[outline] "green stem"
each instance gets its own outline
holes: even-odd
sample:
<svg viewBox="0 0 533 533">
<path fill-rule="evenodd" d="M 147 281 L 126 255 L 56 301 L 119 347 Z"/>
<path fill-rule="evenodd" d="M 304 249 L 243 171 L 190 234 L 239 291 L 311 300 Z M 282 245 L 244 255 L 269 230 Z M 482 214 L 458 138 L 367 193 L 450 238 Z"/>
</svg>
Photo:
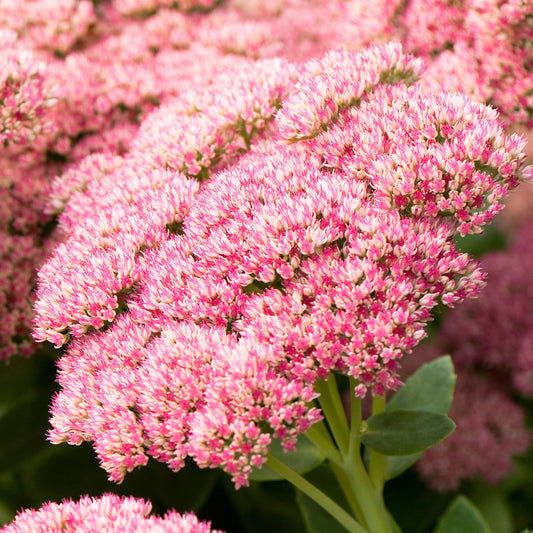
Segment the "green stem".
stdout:
<svg viewBox="0 0 533 533">
<path fill-rule="evenodd" d="M 323 508 L 351 533 L 370 533 L 365 529 L 358 522 L 328 496 L 286 465 L 274 457 L 269 454 L 266 464 L 267 465 L 305 494 Z"/>
<path fill-rule="evenodd" d="M 371 449 L 370 453 L 369 474 L 377 492 L 381 496 L 382 495 L 385 479 L 385 456 Z M 379 414 L 385 411 L 386 403 L 386 398 L 375 394 L 372 401 L 372 414 L 374 415 Z"/>
<path fill-rule="evenodd" d="M 305 434 L 321 451 L 330 461 L 340 465 L 342 464 L 342 458 L 331 437 L 323 421 L 321 421 L 308 428 Z"/>
<path fill-rule="evenodd" d="M 334 475 L 347 500 L 349 505 L 357 519 L 363 526 L 368 528 L 363 511 L 352 489 L 351 483 L 342 467 L 335 463 L 330 461 L 329 464 Z"/>
<path fill-rule="evenodd" d="M 351 401 L 351 423 L 348 454 L 343 454 L 344 464 L 343 469 L 350 483 L 351 489 L 357 501 L 364 516 L 364 522 L 371 533 L 392 533 L 391 525 L 381 494 L 376 492 L 374 485 L 367 472 L 361 458 L 361 444 L 360 437 L 362 421 L 361 400 L 353 395 L 355 380 L 350 379 Z"/>
<path fill-rule="evenodd" d="M 320 395 L 318 399 L 324 415 L 339 449 L 343 455 L 348 452 L 349 440 L 349 429 L 343 405 L 336 383 L 334 374 L 330 373 L 328 381 L 318 380 L 315 386 L 317 391 Z"/>
<path fill-rule="evenodd" d="M 361 399 L 355 396 L 353 392 L 355 388 L 356 383 L 354 379 L 350 376 L 350 434 L 348 455 L 352 456 L 360 453 L 360 448 L 361 444 L 360 440 L 360 436 L 362 421 L 362 406 Z"/>
<path fill-rule="evenodd" d="M 350 482 L 343 469 L 343 462 L 340 454 L 334 443 L 324 422 L 322 421 L 313 425 L 307 430 L 306 435 L 320 450 L 326 457 L 329 461 L 329 465 L 339 484 L 353 512 L 361 524 L 366 525 L 363 514 L 361 510 L 358 502 L 351 488 Z"/>
</svg>

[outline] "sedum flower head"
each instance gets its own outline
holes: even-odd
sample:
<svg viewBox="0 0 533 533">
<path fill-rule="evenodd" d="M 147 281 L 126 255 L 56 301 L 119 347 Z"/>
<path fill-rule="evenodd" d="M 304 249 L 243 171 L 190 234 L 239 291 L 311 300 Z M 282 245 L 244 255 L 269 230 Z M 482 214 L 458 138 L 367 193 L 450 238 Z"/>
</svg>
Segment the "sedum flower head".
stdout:
<svg viewBox="0 0 533 533">
<path fill-rule="evenodd" d="M 194 514 L 188 513 L 181 515 L 174 511 L 170 511 L 164 517 L 150 516 L 151 504 L 147 501 L 131 497 L 120 497 L 113 494 L 105 494 L 99 498 L 83 497 L 78 501 L 66 500 L 60 503 L 47 503 L 37 510 L 25 510 L 19 513 L 12 523 L 7 525 L 0 529 L 1 533 L 121 533 L 127 531 L 133 533 L 215 533 L 207 522 L 200 522 Z"/>
<path fill-rule="evenodd" d="M 529 178 L 532 170 L 524 167 L 521 138 L 505 136 L 494 110 L 455 94 L 430 94 L 414 83 L 422 65 L 393 44 L 356 52 L 338 50 L 299 66 L 278 59 L 246 63 L 254 70 L 221 76 L 203 91 L 186 93 L 147 117 L 123 158 L 96 156 L 61 177 L 50 208 L 61 210 L 60 223 L 67 237 L 40 271 L 35 337 L 61 346 L 74 337 L 60 361 L 60 389 L 52 408 L 52 442 L 92 442 L 102 465 L 116 482 L 151 456 L 178 470 L 189 455 L 202 467 L 222 467 L 239 487 L 246 484 L 251 470 L 264 464 L 272 438 L 279 438 L 287 451 L 293 448 L 299 435 L 322 416 L 312 405 L 314 381 L 339 371 L 358 380 L 357 395 L 381 394 L 400 385 L 397 371 L 402 357 L 420 341 L 436 304 L 451 306 L 479 292 L 484 278 L 476 263 L 455 248 L 454 235 L 478 232 L 499 210 L 499 200 L 521 180 Z"/>
</svg>

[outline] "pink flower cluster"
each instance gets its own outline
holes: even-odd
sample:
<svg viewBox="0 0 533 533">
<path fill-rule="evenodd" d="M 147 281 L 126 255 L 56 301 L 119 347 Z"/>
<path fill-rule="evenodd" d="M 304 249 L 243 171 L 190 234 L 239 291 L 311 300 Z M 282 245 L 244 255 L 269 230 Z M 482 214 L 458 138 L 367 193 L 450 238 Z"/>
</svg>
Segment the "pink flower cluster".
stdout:
<svg viewBox="0 0 533 533">
<path fill-rule="evenodd" d="M 78 445 L 84 440 L 93 440 L 95 449 L 103 467 L 107 470 L 111 479 L 120 482 L 126 472 L 147 462 L 149 454 L 178 471 L 188 454 L 202 467 L 222 467 L 231 474 L 237 486 L 245 484 L 253 466 L 262 466 L 273 436 L 263 428 L 264 423 L 271 427 L 274 437 L 282 438 L 288 450 L 295 446 L 297 435 L 319 419 L 319 413 L 307 405 L 315 396 L 312 387 L 277 373 L 273 367 L 277 359 L 271 348 L 228 336 L 223 329 L 167 320 L 164 326 L 159 324 L 160 333 L 154 336 L 153 327 L 137 324 L 128 315 L 119 318 L 107 334 L 93 333 L 75 342 L 60 362 L 60 376 L 64 388 L 54 401 L 50 438 L 54 442 L 66 441 Z"/>
<path fill-rule="evenodd" d="M 417 11 L 418 2 L 304 1 L 285 2 L 116 0 L 94 4 L 86 0 L 0 0 L 0 21 L 16 34 L 3 33 L 0 55 L 5 58 L 0 87 L 5 92 L 1 140 L 10 143 L 0 158 L 6 177 L 1 178 L 0 322 L 1 358 L 32 351 L 27 336 L 32 274 L 52 245 L 56 248 L 39 272 L 34 338 L 62 345 L 75 338 L 60 361 L 62 389 L 52 407 L 52 441 L 92 441 L 103 466 L 116 481 L 152 456 L 178 470 L 189 455 L 202 467 L 224 467 L 238 486 L 246 483 L 250 470 L 263 464 L 272 438 L 280 438 L 287 450 L 293 448 L 298 435 L 321 416 L 312 406 L 314 381 L 336 370 L 359 379 L 359 396 L 397 388 L 399 360 L 422 339 L 432 308 L 440 302 L 450 306 L 478 292 L 484 278 L 473 261 L 454 247 L 453 235 L 478 232 L 500 209 L 500 199 L 532 170 L 523 168 L 522 139 L 505 135 L 494 110 L 452 93 L 427 94 L 423 87 L 460 89 L 502 108 L 508 121 L 528 122 L 531 51 L 525 43 L 530 33 L 528 5 L 518 2 L 468 2 L 458 11 L 450 3 L 430 2 Z M 368 47 L 395 37 L 426 58 L 430 72 L 424 75 L 422 61 L 403 53 L 399 44 Z M 442 79 L 436 74 L 447 64 L 467 65 L 471 75 Z M 419 27 L 436 34 L 423 49 L 414 34 Z M 445 36 L 433 22 L 442 11 L 453 30 Z M 60 222 L 51 245 L 47 228 L 55 215 Z"/>
<path fill-rule="evenodd" d="M 33 281 L 34 273 L 54 245 L 49 241 L 52 218 L 59 213 L 56 206 L 45 207 L 51 179 L 65 168 L 76 174 L 82 159 L 97 152 L 103 152 L 94 158 L 126 154 L 138 129 L 140 116 L 149 112 L 160 102 L 193 86 L 208 85 L 215 73 L 231 70 L 250 61 L 219 53 L 215 48 L 193 43 L 193 30 L 200 15 L 186 15 L 175 10 L 163 10 L 145 20 L 121 16 L 111 4 L 103 3 L 94 11 L 91 2 L 66 0 L 61 2 L 27 0 L 22 2 L 0 2 L 0 18 L 7 29 L 1 31 L 0 50 L 3 65 L 0 80 L 0 140 L 4 147 L 0 157 L 0 231 L 2 239 L 0 288 L 0 333 L 1 359 L 7 359 L 15 354 L 30 354 L 37 347 L 31 340 L 28 326 L 32 321 Z M 213 129 L 208 131 L 209 118 L 204 117 L 205 135 L 213 135 Z M 232 136 L 225 130 L 225 143 Z M 52 239 L 60 238 L 55 231 Z M 154 178 L 159 184 L 163 178 Z"/>
<path fill-rule="evenodd" d="M 53 103 L 53 96 L 45 81 L 45 63 L 39 60 L 28 50 L 23 50 L 17 42 L 16 34 L 8 30 L 0 30 L 0 63 L 2 67 L 0 74 L 0 144 L 6 147 L 10 144 L 24 144 L 31 143 L 43 131 L 51 126 L 47 122 L 47 110 Z"/>
<path fill-rule="evenodd" d="M 444 0 L 410 0 L 399 15 L 398 23 L 403 33 L 401 39 L 408 51 L 431 59 L 434 64 L 428 71 L 429 84 L 433 85 L 439 79 L 442 87 L 470 92 L 482 100 L 496 106 L 508 123 L 519 123 L 533 127 L 533 95 L 531 89 L 533 82 L 533 50 L 531 46 L 533 31 L 531 20 L 533 9 L 531 2 L 520 0 L 470 0 L 459 2 Z M 451 79 L 443 75 L 442 68 L 448 69 L 450 64 L 454 65 L 459 76 L 454 75 Z"/>
<path fill-rule="evenodd" d="M 299 61 L 322 55 L 329 50 L 341 47 L 345 47 L 352 50 L 359 50 L 369 45 L 386 42 L 397 37 L 393 21 L 394 15 L 401 2 L 397 1 L 377 0 L 371 3 L 361 0 L 350 1 L 340 0 L 316 1 L 300 0 L 278 0 L 267 2 L 244 0 L 232 0 L 226 2 L 218 9 L 212 11 L 198 26 L 195 38 L 206 45 L 215 46 L 218 50 L 255 57 L 269 57 L 282 55 L 290 59 Z"/>
<path fill-rule="evenodd" d="M 77 501 L 65 500 L 60 503 L 47 503 L 37 510 L 25 510 L 19 513 L 13 522 L 0 529 L 1 533 L 167 533 L 222 533 L 212 530 L 209 523 L 199 521 L 195 514 L 189 513 L 181 515 L 174 511 L 168 512 L 164 517 L 150 516 L 151 504 L 145 500 L 128 497 L 121 498 L 112 494 L 105 494 L 98 498 L 84 497 Z"/>
<path fill-rule="evenodd" d="M 61 390 L 53 400 L 51 441 L 76 444 L 90 440 L 111 479 L 118 481 L 151 456 L 178 470 L 188 455 L 201 467 L 222 467 L 239 487 L 246 484 L 251 470 L 264 464 L 272 438 L 279 438 L 287 451 L 294 447 L 298 436 L 322 416 L 312 405 L 314 381 L 338 371 L 358 379 L 358 396 L 398 388 L 398 361 L 424 337 L 424 329 L 436 304 L 452 305 L 478 293 L 484 277 L 469 256 L 455 249 L 454 234 L 476 232 L 498 212 L 500 199 L 520 181 L 531 177 L 532 169 L 524 167 L 519 136 L 505 136 L 494 111 L 463 96 L 444 93 L 432 95 L 412 83 L 421 73 L 421 63 L 402 52 L 399 44 L 387 44 L 357 53 L 339 49 L 299 66 L 282 59 L 244 60 L 247 68 L 216 76 L 207 88 L 168 101 L 145 118 L 127 153 L 120 157 L 104 153 L 90 156 L 57 179 L 49 208 L 58 213 L 64 240 L 40 270 L 35 337 L 62 345 L 74 336 L 59 364 Z"/>
<path fill-rule="evenodd" d="M 3 27 L 13 30 L 29 45 L 38 49 L 60 54 L 65 54 L 87 35 L 96 21 L 93 5 L 90 0 L 22 0 L 15 2 L 8 0 L 0 0 L 0 22 Z"/>
<path fill-rule="evenodd" d="M 39 300 L 37 304 L 36 339 L 50 339 L 58 346 L 65 342 L 69 331 L 76 336 L 82 335 L 91 326 L 98 328 L 113 320 L 121 293 L 128 291 L 139 278 L 138 268 L 143 259 L 141 251 L 155 246 L 178 228 L 187 212 L 198 189 L 198 180 L 209 178 L 211 167 L 221 168 L 249 145 L 251 137 L 271 119 L 294 76 L 294 66 L 276 59 L 250 65 L 248 70 L 219 76 L 213 84 L 200 93 L 187 93 L 180 99 L 161 107 L 146 119 L 127 156 L 123 159 L 103 154 L 90 156 L 56 181 L 58 194 L 52 193 L 51 208 L 55 210 L 69 200 L 59 225 L 69 236 L 40 271 Z M 238 94 L 236 106 L 231 99 Z"/>
<path fill-rule="evenodd" d="M 33 317 L 31 289 L 35 272 L 42 261 L 47 249 L 42 244 L 42 231 L 49 218 L 42 212 L 47 192 L 49 174 L 55 171 L 53 164 L 46 165 L 40 140 L 54 133 L 53 117 L 55 102 L 54 89 L 47 79 L 48 70 L 46 64 L 19 40 L 14 32 L 0 29 L 0 146 L 0 360 L 9 359 L 13 354 L 29 355 L 36 349 L 30 335 Z"/>
</svg>

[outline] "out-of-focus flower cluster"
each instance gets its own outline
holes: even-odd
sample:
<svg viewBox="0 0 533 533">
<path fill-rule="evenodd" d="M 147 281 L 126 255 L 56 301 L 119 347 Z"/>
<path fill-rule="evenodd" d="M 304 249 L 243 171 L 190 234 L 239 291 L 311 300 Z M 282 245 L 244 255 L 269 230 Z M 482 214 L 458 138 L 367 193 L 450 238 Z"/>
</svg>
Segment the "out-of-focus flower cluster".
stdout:
<svg viewBox="0 0 533 533">
<path fill-rule="evenodd" d="M 13 522 L 0 529 L 2 533 L 119 533 L 127 532 L 132 533 L 222 533 L 212 530 L 209 523 L 199 521 L 195 514 L 189 513 L 181 515 L 174 511 L 168 512 L 164 517 L 150 516 L 151 510 L 151 503 L 144 500 L 128 497 L 121 498 L 112 494 L 105 494 L 98 498 L 83 497 L 77 501 L 65 500 L 61 503 L 47 503 L 37 510 L 26 509 L 16 517 Z"/>
<path fill-rule="evenodd" d="M 482 479 L 489 483 L 494 484 L 510 473 L 514 467 L 513 457 L 525 453 L 531 443 L 531 432 L 526 426 L 526 414 L 524 409 L 513 399 L 509 389 L 498 375 L 484 375 L 470 369 L 459 369 L 456 389 L 450 415 L 457 427 L 455 432 L 443 442 L 428 450 L 417 463 L 416 468 L 426 483 L 438 491 L 457 489 L 463 480 Z"/>
<path fill-rule="evenodd" d="M 450 437 L 427 452 L 417 465 L 424 479 L 433 487 L 440 490 L 457 488 L 461 480 L 481 477 L 490 482 L 497 482 L 513 468 L 512 456 L 524 453 L 531 441 L 531 433 L 526 427 L 526 412 L 516 401 L 518 395 L 529 396 L 533 395 L 533 296 L 530 282 L 533 265 L 533 251 L 529 243 L 532 225 L 530 220 L 513 237 L 513 242 L 507 249 L 485 255 L 481 261 L 483 270 L 487 272 L 488 287 L 478 299 L 466 302 L 447 314 L 436 336 L 429 345 L 414 353 L 414 360 L 444 353 L 451 353 L 458 373 L 458 383 L 451 414 L 457 425 L 457 430 Z"/>
<path fill-rule="evenodd" d="M 497 107 L 508 123 L 519 123 L 531 128 L 533 124 L 533 49 L 531 45 L 533 38 L 533 6 L 531 2 L 522 0 L 467 0 L 458 2 L 450 0 L 410 0 L 397 20 L 404 31 L 402 41 L 408 51 L 429 59 L 433 63 L 428 70 L 428 84 L 466 92 Z"/>
<path fill-rule="evenodd" d="M 49 126 L 46 122 L 46 111 L 53 103 L 53 97 L 47 89 L 45 81 L 45 63 L 37 60 L 33 54 L 17 45 L 17 37 L 14 32 L 7 30 L 0 30 L 0 59 L 2 66 L 0 77 L 0 144 L 6 147 L 11 144 L 27 144 L 33 142 L 39 134 Z"/>
<path fill-rule="evenodd" d="M 57 214 L 64 239 L 40 270 L 35 337 L 61 346 L 74 338 L 59 363 L 61 388 L 52 405 L 52 442 L 92 442 L 103 467 L 116 482 L 151 456 L 178 470 L 189 455 L 202 467 L 222 467 L 238 486 L 245 485 L 252 468 L 263 465 L 273 437 L 280 439 L 287 450 L 294 448 L 298 436 L 322 416 L 312 405 L 314 381 L 339 371 L 358 379 L 357 395 L 398 388 L 397 362 L 421 340 L 433 307 L 441 302 L 449 306 L 478 293 L 484 277 L 471 258 L 455 249 L 454 234 L 476 233 L 499 212 L 501 199 L 532 171 L 523 165 L 523 142 L 519 136 L 506 136 L 493 109 L 453 93 L 430 94 L 414 83 L 423 71 L 422 62 L 403 53 L 398 43 L 352 52 L 340 49 L 298 65 L 283 59 L 261 59 L 217 76 L 203 90 L 187 91 L 147 115 L 125 154 L 100 153 L 89 156 L 55 180 L 48 210 Z"/>
</svg>

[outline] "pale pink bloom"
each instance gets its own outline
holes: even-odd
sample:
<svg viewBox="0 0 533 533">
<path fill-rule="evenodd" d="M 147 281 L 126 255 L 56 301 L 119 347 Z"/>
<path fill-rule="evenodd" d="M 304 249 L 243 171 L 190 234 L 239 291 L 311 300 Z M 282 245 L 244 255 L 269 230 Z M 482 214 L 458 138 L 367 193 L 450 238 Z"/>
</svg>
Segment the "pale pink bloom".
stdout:
<svg viewBox="0 0 533 533">
<path fill-rule="evenodd" d="M 220 21 L 227 20 L 260 23 L 262 27 L 270 26 L 271 40 L 260 43 L 256 39 L 252 49 L 261 57 L 272 54 L 276 47 L 281 46 L 280 53 L 285 57 L 299 61 L 322 55 L 329 50 L 341 47 L 346 47 L 352 50 L 361 49 L 368 45 L 387 42 L 396 36 L 394 29 L 394 15 L 400 4 L 397 0 L 392 1 L 380 0 L 369 2 L 362 0 L 334 0 L 326 2 L 318 1 L 298 0 L 267 2 L 235 0 L 226 3 L 206 18 Z"/>
<path fill-rule="evenodd" d="M 101 177 L 114 171 L 123 164 L 123 159 L 112 152 L 103 152 L 88 156 L 79 163 L 66 170 L 63 174 L 55 178 L 52 184 L 52 188 L 48 200 L 47 211 L 51 214 L 58 214 L 62 213 L 72 196 L 74 192 L 84 193 L 91 182 L 98 182 Z"/>
<path fill-rule="evenodd" d="M 498 107 L 507 123 L 531 125 L 532 121 L 531 112 L 533 97 L 531 90 L 533 79 L 531 68 L 533 53 L 530 43 L 533 36 L 533 29 L 530 23 L 533 7 L 531 3 L 518 0 L 470 0 L 463 2 L 452 2 L 445 0 L 432 0 L 428 1 L 412 0 L 406 4 L 398 19 L 400 39 L 408 51 L 442 64 L 443 59 L 452 57 L 460 72 L 466 72 L 465 83 L 457 87 L 456 75 L 452 77 L 453 88 L 465 92 L 471 90 L 473 78 L 478 86 L 476 91 L 485 101 Z M 436 81 L 443 78 L 436 67 L 430 75 Z"/>
<path fill-rule="evenodd" d="M 81 40 L 86 37 L 91 27 L 95 24 L 96 20 L 92 2 L 88 0 L 22 0 L 15 2 L 8 0 L 0 0 L 0 21 L 3 26 L 16 31 L 29 46 L 64 54 Z"/>
<path fill-rule="evenodd" d="M 140 390 L 138 366 L 146 356 L 145 346 L 151 338 L 152 333 L 149 327 L 139 325 L 124 317 L 116 321 L 114 328 L 105 334 L 93 333 L 73 342 L 67 353 L 60 361 L 58 379 L 64 388 L 54 399 L 51 411 L 51 423 L 53 428 L 49 433 L 49 439 L 55 443 L 64 441 L 77 445 L 84 441 L 93 441 L 95 450 L 103 468 L 108 471 L 110 479 L 120 481 L 128 471 L 145 464 L 148 459 L 145 449 L 145 439 L 142 428 L 134 412 Z"/>
<path fill-rule="evenodd" d="M 36 340 L 52 339 L 55 344 L 66 342 L 69 334 L 82 335 L 90 327 L 100 328 L 114 319 L 120 303 L 120 295 L 129 290 L 138 279 L 137 261 L 142 250 L 155 246 L 167 237 L 167 232 L 179 231 L 179 225 L 192 202 L 199 184 L 173 168 L 200 179 L 208 178 L 210 166 L 221 165 L 249 144 L 251 138 L 271 120 L 289 86 L 295 69 L 289 64 L 279 60 L 265 60 L 237 76 L 220 76 L 217 83 L 198 94 L 188 93 L 174 103 L 162 107 L 147 118 L 124 163 L 112 155 L 91 156 L 56 180 L 57 193 L 52 194 L 51 209 L 58 213 L 69 202 L 60 218 L 60 227 L 69 237 L 43 267 L 39 279 L 36 326 Z M 233 98 L 235 94 L 242 95 L 235 107 Z"/>
<path fill-rule="evenodd" d="M 431 92 L 436 92 L 444 90 L 451 92 L 460 92 L 468 95 L 471 99 L 482 102 L 487 100 L 490 94 L 483 79 L 478 71 L 478 62 L 473 50 L 461 41 L 454 44 L 454 50 L 444 50 L 429 64 L 420 81 L 420 85 Z"/>
<path fill-rule="evenodd" d="M 400 30 L 404 33 L 402 42 L 406 49 L 419 55 L 428 56 L 433 53 L 443 51 L 465 38 L 465 34 L 468 30 L 464 26 L 464 19 L 471 1 L 455 2 L 448 0 L 409 0 L 406 4 L 399 17 Z"/>
<path fill-rule="evenodd" d="M 533 76 L 531 69 L 533 54 L 530 44 L 533 37 L 533 29 L 531 22 L 533 7 L 532 3 L 519 0 L 507 0 L 503 2 L 496 0 L 472 0 L 470 8 L 465 18 L 465 26 L 468 30 L 474 52 L 479 60 L 479 73 L 489 93 L 489 102 L 498 107 L 508 122 L 522 123 L 529 127 L 533 126 L 533 117 L 531 111 L 533 104 L 533 95 L 531 91 Z"/>
<path fill-rule="evenodd" d="M 142 499 L 130 497 L 120 497 L 109 493 L 97 498 L 83 496 L 78 501 L 64 500 L 60 503 L 49 502 L 45 504 L 38 510 L 27 509 L 20 512 L 11 524 L 7 525 L 0 529 L 1 533 L 121 533 L 125 532 L 138 533 L 215 533 L 208 522 L 200 522 L 192 512 L 181 515 L 174 511 L 169 511 L 162 517 L 151 515 L 151 503 Z"/>
<path fill-rule="evenodd" d="M 185 236 L 173 239 L 154 251 L 147 261 L 140 293 L 127 305 L 138 320 L 146 320 L 154 310 L 171 317 L 228 327 L 259 342 L 272 344 L 292 354 L 296 371 L 309 382 L 333 369 L 346 371 L 379 389 L 398 386 L 394 376 L 398 359 L 424 336 L 423 328 L 430 318 L 429 310 L 440 300 L 450 306 L 479 291 L 483 277 L 466 254 L 457 253 L 451 240 L 452 230 L 447 224 L 435 223 L 436 213 L 426 218 L 402 218 L 389 206 L 379 207 L 377 183 L 373 196 L 368 194 L 366 181 L 349 178 L 340 171 L 321 172 L 322 159 L 302 151 L 298 144 L 289 147 L 274 144 L 256 147 L 236 166 L 215 176 L 200 192 L 184 222 Z M 417 156 L 422 161 L 431 159 L 425 151 Z"/>
<path fill-rule="evenodd" d="M 242 20 L 231 13 L 215 11 L 213 15 L 206 20 L 195 33 L 195 37 L 204 44 L 214 46 L 224 53 L 237 54 L 252 57 L 272 57 L 276 55 L 285 55 L 282 42 L 275 34 L 275 26 L 268 21 L 258 20 Z"/>
<path fill-rule="evenodd" d="M 296 68 L 285 60 L 273 59 L 254 62 L 244 61 L 239 69 L 217 76 L 210 85 L 201 91 L 189 91 L 155 111 L 143 122 L 138 136 L 132 144 L 132 150 L 140 152 L 142 157 L 152 159 L 154 164 L 176 169 L 188 175 L 205 179 L 211 166 L 231 157 L 238 151 L 248 148 L 253 135 L 264 128 L 267 121 L 271 120 L 281 104 L 282 99 L 289 91 L 296 74 Z"/>
<path fill-rule="evenodd" d="M 190 453 L 200 467 L 221 467 L 231 475 L 236 487 L 248 485 L 248 476 L 254 467 L 260 467 L 266 460 L 272 438 L 280 439 L 285 450 L 290 451 L 295 449 L 299 434 L 304 432 L 322 417 L 318 409 L 310 407 L 311 402 L 317 396 L 312 387 L 299 379 L 285 376 L 278 369 L 283 355 L 265 344 L 258 345 L 253 341 L 241 341 L 235 345 L 220 346 L 210 366 L 210 381 L 204 395 L 204 403 L 194 415 L 191 422 Z M 268 427 L 265 432 L 264 425 Z"/>
<path fill-rule="evenodd" d="M 307 62 L 295 91 L 286 101 L 278 116 L 281 136 L 291 142 L 316 136 L 322 128 L 335 119 L 342 109 L 357 105 L 363 96 L 381 83 L 412 83 L 419 78 L 423 70 L 423 63 L 418 59 L 403 54 L 400 44 L 390 43 L 383 46 L 370 47 L 357 53 L 344 50 L 335 50 L 327 53 L 324 57 Z"/>
<path fill-rule="evenodd" d="M 145 22 L 142 28 L 142 34 L 148 45 L 153 49 L 171 47 L 175 49 L 186 48 L 192 44 L 193 38 L 192 33 L 196 23 L 195 19 L 173 9 L 168 9 L 162 8 Z"/>
<path fill-rule="evenodd" d="M 272 436 L 280 438 L 287 449 L 292 449 L 299 433 L 304 431 L 319 418 L 318 411 L 307 405 L 315 396 L 312 388 L 296 380 L 289 380 L 275 371 L 278 359 L 268 347 L 245 342 L 236 342 L 233 336 L 227 337 L 223 330 L 195 327 L 170 323 L 148 348 L 149 355 L 141 371 L 139 403 L 140 420 L 151 445 L 148 450 L 159 459 L 168 462 L 172 469 L 182 468 L 186 454 L 191 455 L 200 467 L 220 467 L 230 473 L 237 487 L 248 484 L 247 478 L 253 467 L 262 466 L 269 449 Z M 268 424 L 270 431 L 262 429 L 262 423 Z"/>
<path fill-rule="evenodd" d="M 273 435 L 281 439 L 286 449 L 293 449 L 298 435 L 320 418 L 319 412 L 307 404 L 315 397 L 312 386 L 277 373 L 278 356 L 266 346 L 257 346 L 228 335 L 222 330 L 166 320 L 142 327 L 126 316 L 119 318 L 107 332 L 96 332 L 74 342 L 60 362 L 59 381 L 63 388 L 53 401 L 50 441 L 77 444 L 91 440 L 101 464 L 113 481 L 121 481 L 126 472 L 146 463 L 149 455 L 168 464 L 174 470 L 182 469 L 186 457 L 191 455 L 201 467 L 221 467 L 231 474 L 236 486 L 245 485 L 251 469 L 263 465 Z M 262 423 L 268 424 L 270 430 L 266 431 Z"/>
<path fill-rule="evenodd" d="M 199 44 L 189 46 L 185 42 L 175 49 L 171 43 L 163 43 L 157 35 L 144 35 L 150 31 L 141 25 L 135 26 L 124 27 L 124 33 L 103 39 L 81 51 L 69 54 L 65 59 L 51 61 L 47 70 L 50 81 L 57 89 L 57 103 L 54 116 L 58 131 L 56 138 L 50 141 L 53 151 L 68 156 L 74 142 L 86 135 L 113 129 L 120 125 L 137 124 L 161 102 L 180 95 L 190 88 L 208 85 L 216 75 L 242 64 L 231 56 L 226 56 Z M 113 146 L 106 146 L 103 151 L 110 151 Z M 183 39 L 178 36 L 178 43 Z M 181 33 L 179 25 L 177 31 Z"/>
<path fill-rule="evenodd" d="M 46 64 L 38 59 L 28 50 L 21 47 L 14 32 L 7 30 L 0 30 L 0 37 L 0 143 L 4 148 L 13 143 L 25 145 L 34 141 L 39 134 L 52 128 L 49 109 L 54 103 L 53 93 L 46 81 Z"/>
<path fill-rule="evenodd" d="M 316 136 L 312 143 L 323 158 L 323 168 L 344 170 L 361 180 L 368 180 L 372 187 L 374 201 L 380 209 L 396 209 L 405 214 L 447 220 L 462 233 L 477 232 L 502 209 L 501 199 L 522 180 L 529 180 L 532 175 L 531 167 L 525 167 L 524 140 L 518 135 L 506 136 L 495 110 L 475 102 L 460 94 L 439 93 L 429 96 L 418 87 L 380 86 L 374 92 L 374 98 L 363 99 L 359 108 L 348 109 L 340 115 L 337 123 L 329 130 Z M 353 150 L 352 143 L 358 143 L 358 150 Z"/>
<path fill-rule="evenodd" d="M 133 140 L 136 136 L 139 128 L 138 124 L 130 122 L 126 117 L 124 120 L 119 120 L 108 128 L 102 130 L 97 133 L 84 135 L 75 145 L 70 152 L 69 156 L 70 160 L 79 162 L 88 156 L 97 153 L 109 152 L 119 155 L 125 155 L 128 151 Z"/>
<path fill-rule="evenodd" d="M 167 231 L 180 222 L 191 203 L 198 184 L 175 172 L 144 167 L 133 160 L 102 177 L 97 166 L 95 179 L 88 184 L 85 191 L 74 195 L 59 222 L 68 234 L 68 240 L 59 246 L 40 271 L 35 309 L 37 313 L 35 335 L 36 340 L 52 339 L 57 346 L 67 340 L 69 333 L 79 337 L 91 327 L 99 329 L 114 319 L 124 294 L 130 290 L 138 277 L 137 259 L 142 248 L 149 248 L 166 239 Z"/>
</svg>

